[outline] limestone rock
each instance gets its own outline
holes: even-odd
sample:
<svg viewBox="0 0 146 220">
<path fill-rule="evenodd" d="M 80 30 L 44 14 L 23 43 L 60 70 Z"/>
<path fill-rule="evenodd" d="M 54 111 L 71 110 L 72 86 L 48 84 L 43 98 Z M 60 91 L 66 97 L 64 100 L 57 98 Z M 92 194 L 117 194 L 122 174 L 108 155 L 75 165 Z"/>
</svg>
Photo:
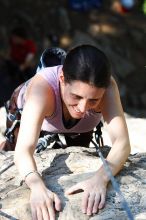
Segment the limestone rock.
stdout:
<svg viewBox="0 0 146 220">
<path fill-rule="evenodd" d="M 57 215 L 56 219 L 61 220 L 84 220 L 88 219 L 95 220 L 110 220 L 108 219 L 117 220 L 124 220 L 128 219 L 120 201 L 120 198 L 114 190 L 111 184 L 109 184 L 107 192 L 106 204 L 105 208 L 99 211 L 99 213 L 93 216 L 87 216 L 81 212 L 80 203 L 81 205 L 82 192 L 67 196 L 64 191 L 73 185 L 92 176 L 101 164 L 100 160 L 97 156 L 94 148 L 72 147 L 67 147 L 69 148 L 56 150 L 50 149 L 35 155 L 35 159 L 37 164 L 38 169 L 42 174 L 42 176 L 48 188 L 58 194 L 62 201 L 62 212 L 55 214 Z M 137 154 L 134 156 L 130 156 L 123 169 L 117 176 L 116 179 L 120 186 L 120 188 L 136 220 L 146 219 L 146 212 L 145 214 L 146 205 L 145 201 L 146 195 L 146 182 L 144 178 L 146 175 L 146 154 Z M 0 179 L 0 204 L 1 208 L 0 213 L 0 219 L 3 220 L 7 218 L 12 219 L 31 220 L 31 213 L 29 203 L 29 190 L 25 184 L 20 185 L 20 179 L 15 165 L 14 165 L 1 174 Z M 1 173 L 2 169 L 13 161 L 13 153 L 11 152 L 6 153 L 1 151 L 0 156 Z"/>
</svg>

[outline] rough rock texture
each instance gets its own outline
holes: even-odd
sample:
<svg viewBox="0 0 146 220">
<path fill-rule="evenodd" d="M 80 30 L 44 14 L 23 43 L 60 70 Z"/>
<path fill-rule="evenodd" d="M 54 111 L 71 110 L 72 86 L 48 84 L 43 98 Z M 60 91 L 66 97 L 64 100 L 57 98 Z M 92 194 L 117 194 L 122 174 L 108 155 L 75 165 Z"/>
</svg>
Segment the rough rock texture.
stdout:
<svg viewBox="0 0 146 220">
<path fill-rule="evenodd" d="M 145 111 L 146 103 L 146 93 L 145 89 L 146 81 L 146 63 L 145 59 L 146 55 L 146 18 L 139 13 L 122 16 L 106 11 L 93 11 L 82 13 L 73 11 L 69 9 L 66 0 L 55 1 L 53 0 L 44 0 L 42 5 L 42 0 L 31 1 L 23 0 L 1 0 L 0 15 L 0 58 L 5 57 L 8 47 L 8 39 L 9 31 L 17 24 L 26 26 L 36 41 L 38 46 L 38 56 L 36 60 L 36 64 L 41 52 L 49 45 L 49 41 L 48 37 L 50 33 L 54 33 L 60 38 L 59 46 L 67 49 L 78 44 L 87 43 L 95 45 L 104 50 L 110 59 L 113 67 L 113 73 L 118 83 L 121 97 L 125 112 L 130 113 L 138 117 L 146 115 Z M 100 160 L 96 156 L 93 148 L 88 149 L 71 147 L 65 150 L 53 150 L 49 149 L 41 154 L 35 156 L 38 166 L 39 171 L 42 173 L 48 187 L 58 193 L 63 202 L 62 212 L 57 213 L 57 219 L 64 220 L 78 220 L 82 219 L 101 220 L 124 220 L 128 219 L 125 212 L 122 208 L 119 198 L 109 183 L 106 207 L 96 215 L 89 217 L 81 213 L 80 206 L 82 193 L 66 197 L 64 194 L 65 189 L 80 181 L 87 178 L 92 175 L 100 164 Z M 146 220 L 146 153 L 145 139 L 146 135 L 146 119 L 134 118 L 126 114 L 132 149 L 132 154 L 122 170 L 116 178 L 136 220 Z M 0 154 L 0 220 L 12 219 L 13 220 L 31 220 L 31 216 L 29 204 L 29 190 L 26 185 L 20 186 L 20 178 L 15 166 L 13 164 L 13 152 L 6 153 L 2 152 Z M 1 79 L 0 92 L 0 101 L 6 100 L 1 96 L 4 96 L 11 86 L 9 76 L 5 74 L 3 63 L 3 59 L 0 59 L 0 75 Z M 0 142 L 4 139 L 3 134 L 5 127 L 5 112 L 3 108 L 0 111 Z M 103 133 L 105 144 L 110 145 L 105 127 Z M 8 165 L 11 168 L 7 169 Z"/>
<path fill-rule="evenodd" d="M 105 208 L 96 215 L 89 217 L 82 213 L 80 208 L 82 193 L 78 193 L 73 195 L 67 196 L 64 194 L 65 190 L 76 183 L 88 178 L 93 175 L 101 163 L 99 158 L 97 157 L 93 148 L 88 149 L 79 147 L 70 147 L 66 149 L 55 150 L 49 149 L 46 151 L 35 156 L 37 163 L 38 169 L 42 174 L 43 178 L 50 189 L 58 194 L 62 201 L 62 211 L 56 215 L 58 220 L 84 220 L 88 219 L 95 220 L 124 220 L 128 219 L 121 205 L 120 199 L 113 189 L 113 187 L 109 183 Z M 124 167 L 124 168 L 116 178 L 116 179 L 120 185 L 121 190 L 136 220 L 142 220 L 146 219 L 146 182 L 144 177 L 146 176 L 146 154 L 138 154 L 134 156 L 130 156 Z M 20 187 L 20 178 L 18 175 L 15 165 L 14 165 L 1 174 L 0 181 L 0 207 L 1 205 L 0 216 L 0 220 L 10 219 L 31 220 L 31 217 L 29 203 L 29 190 L 25 184 Z M 13 153 L 4 153 L 0 152 L 0 173 L 13 161 Z"/>
<path fill-rule="evenodd" d="M 69 196 L 65 196 L 64 191 L 68 188 L 76 183 L 86 179 L 94 173 L 101 164 L 100 159 L 96 156 L 94 148 L 69 147 L 65 150 L 61 149 L 57 150 L 48 149 L 42 153 L 35 155 L 35 158 L 37 162 L 38 169 L 41 173 L 48 187 L 58 194 L 62 200 L 62 212 L 57 213 L 57 219 L 64 220 L 84 220 L 88 219 L 95 220 L 124 220 L 128 219 L 125 212 L 122 207 L 119 197 L 115 192 L 110 183 L 108 189 L 106 207 L 97 214 L 97 215 L 89 217 L 81 213 L 81 209 L 80 208 L 82 193 L 76 194 Z M 146 220 L 146 182 L 145 178 L 146 174 L 146 147 L 144 142 L 146 134 L 146 119 L 134 118 L 126 114 L 125 114 L 128 126 L 132 149 L 131 154 L 123 169 L 116 178 L 136 220 Z M 13 161 L 13 152 L 0 152 L 0 208 L 1 206 L 0 215 L 0 220 L 10 219 L 15 220 L 31 220 L 31 216 L 29 202 L 29 190 L 25 184 L 21 186 L 20 184 L 21 180 Z M 0 112 L 1 123 L 0 124 L 0 142 L 4 139 L 2 134 L 5 128 L 5 111 L 1 107 Z M 105 127 L 103 130 L 104 144 L 110 146 L 110 141 Z M 102 151 L 104 156 L 108 153 L 109 147 L 105 147 Z"/>
</svg>

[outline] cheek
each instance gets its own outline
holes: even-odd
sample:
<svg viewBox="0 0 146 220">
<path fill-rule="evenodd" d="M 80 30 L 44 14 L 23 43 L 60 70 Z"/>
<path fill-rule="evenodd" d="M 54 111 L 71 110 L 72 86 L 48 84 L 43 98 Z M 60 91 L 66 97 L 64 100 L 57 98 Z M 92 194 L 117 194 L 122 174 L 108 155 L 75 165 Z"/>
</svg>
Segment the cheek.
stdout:
<svg viewBox="0 0 146 220">
<path fill-rule="evenodd" d="M 100 100 L 94 103 L 90 102 L 92 103 L 88 103 L 88 108 L 91 109 L 95 109 L 99 106 Z"/>
<path fill-rule="evenodd" d="M 68 100 L 69 105 L 78 105 L 78 101 L 73 99 L 70 97 Z"/>
<path fill-rule="evenodd" d="M 73 101 L 68 92 L 65 92 L 64 95 L 63 99 L 65 100 L 63 100 L 66 104 L 70 104 L 74 102 Z"/>
<path fill-rule="evenodd" d="M 65 97 L 66 104 L 71 105 L 78 105 L 78 103 L 79 101 L 75 99 L 74 99 L 68 94 L 65 95 L 66 99 Z"/>
</svg>

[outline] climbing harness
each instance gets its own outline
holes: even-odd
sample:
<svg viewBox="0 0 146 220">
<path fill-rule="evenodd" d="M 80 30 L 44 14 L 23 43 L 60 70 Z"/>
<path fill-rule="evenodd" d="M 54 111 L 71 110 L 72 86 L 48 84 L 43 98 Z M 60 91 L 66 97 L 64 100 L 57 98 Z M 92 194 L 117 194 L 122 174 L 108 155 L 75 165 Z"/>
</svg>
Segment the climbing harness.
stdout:
<svg viewBox="0 0 146 220">
<path fill-rule="evenodd" d="M 7 128 L 5 132 L 6 142 L 5 140 L 2 144 L 2 149 L 7 151 L 8 150 L 14 150 L 15 148 L 16 143 L 17 135 L 15 131 L 18 127 L 19 128 L 22 110 L 17 107 L 17 99 L 20 91 L 23 86 L 27 86 L 30 80 L 27 80 L 27 81 L 23 83 L 15 89 L 11 97 L 10 101 L 8 101 L 5 105 L 7 115 L 7 119 L 6 126 Z M 39 64 L 37 70 L 37 72 L 43 68 L 51 66 L 60 65 L 62 65 L 64 61 L 66 56 L 66 52 L 62 49 L 57 47 L 51 47 L 44 50 L 44 51 L 41 56 Z M 37 145 L 37 151 L 39 152 L 42 150 L 46 149 L 46 147 L 50 144 L 48 144 L 50 141 L 51 140 L 49 135 L 48 135 L 42 139 L 39 139 L 39 141 Z M 62 142 L 58 142 L 60 146 L 60 144 Z"/>
<path fill-rule="evenodd" d="M 122 205 L 126 212 L 128 217 L 130 220 L 134 220 L 133 216 L 129 207 L 120 189 L 116 180 L 112 174 L 111 170 L 107 162 L 104 158 L 101 152 L 100 148 L 104 146 L 101 128 L 103 125 L 101 121 L 96 128 L 95 135 L 95 139 L 97 143 L 95 143 L 92 139 L 91 141 L 94 145 L 99 156 L 102 161 L 105 170 L 110 179 L 114 189 L 120 197 Z M 5 133 L 6 138 L 11 144 L 15 144 L 14 142 L 15 136 L 14 131 L 18 126 L 19 128 L 22 109 L 18 109 L 16 104 L 15 103 L 16 100 L 20 90 L 23 84 L 22 83 L 14 92 L 14 94 L 11 99 L 12 105 L 14 101 L 14 105 L 16 105 L 12 109 L 13 112 L 11 112 L 10 103 L 6 103 L 9 105 L 6 105 L 7 119 L 9 125 Z M 41 69 L 50 66 L 54 65 L 55 62 L 59 65 L 63 64 L 64 60 L 66 56 L 66 52 L 63 50 L 59 48 L 47 48 L 43 53 L 41 57 L 37 72 Z M 62 142 L 58 139 L 58 134 L 47 133 L 49 134 L 44 135 L 38 139 L 38 142 L 36 148 L 36 153 L 40 153 L 40 152 L 45 150 L 51 143 L 56 142 L 62 147 L 64 146 Z M 55 59 L 55 61 L 53 61 L 50 65 L 49 55 L 54 55 Z M 0 172 L 0 174 L 4 171 L 10 167 L 8 167 Z M 11 163 L 10 166 L 14 165 L 14 162 Z"/>
<path fill-rule="evenodd" d="M 56 140 L 57 136 L 57 134 L 50 134 L 52 133 L 48 134 L 44 136 L 39 138 L 38 141 L 36 148 L 36 153 L 40 153 L 40 152 L 45 150 L 48 146 Z"/>
<path fill-rule="evenodd" d="M 7 122 L 8 120 L 11 125 L 9 128 L 8 126 L 5 133 L 6 141 L 7 139 L 10 143 L 14 143 L 14 139 L 15 137 L 14 132 L 17 127 L 19 127 L 20 123 L 21 113 L 22 113 L 22 109 L 17 108 L 14 113 L 11 113 L 9 107 L 9 102 L 5 104 L 5 107 L 7 115 Z"/>
<path fill-rule="evenodd" d="M 92 140 L 91 142 L 94 144 L 96 151 L 98 154 L 103 164 L 103 166 L 107 174 L 110 179 L 114 189 L 117 193 L 119 196 L 123 207 L 127 214 L 129 220 L 134 220 L 134 218 L 128 205 L 128 204 L 125 199 L 122 193 L 116 180 L 113 175 L 109 166 L 107 162 L 104 158 L 101 152 L 100 148 L 104 146 L 102 134 L 101 128 L 103 125 L 101 121 L 96 128 L 97 128 L 95 132 L 95 139 L 97 143 L 96 143 Z"/>
</svg>

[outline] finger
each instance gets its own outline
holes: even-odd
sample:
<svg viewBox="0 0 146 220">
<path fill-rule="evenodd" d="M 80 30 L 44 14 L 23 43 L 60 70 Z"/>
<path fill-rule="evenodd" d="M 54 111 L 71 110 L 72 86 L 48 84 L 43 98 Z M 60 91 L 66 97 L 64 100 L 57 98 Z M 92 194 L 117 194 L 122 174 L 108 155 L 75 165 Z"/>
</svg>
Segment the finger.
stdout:
<svg viewBox="0 0 146 220">
<path fill-rule="evenodd" d="M 48 209 L 50 220 L 55 220 L 55 211 L 53 206 L 53 202 L 49 202 Z"/>
<path fill-rule="evenodd" d="M 98 208 L 101 209 L 105 206 L 105 202 L 106 192 L 101 194 L 101 198 Z"/>
<path fill-rule="evenodd" d="M 66 192 L 66 194 L 70 195 L 71 194 L 81 192 L 83 190 L 80 184 L 80 187 L 79 184 L 77 184 L 69 188 Z"/>
<path fill-rule="evenodd" d="M 90 194 L 90 196 L 88 198 L 88 202 L 87 211 L 87 215 L 92 215 L 93 206 L 94 206 L 95 197 L 95 193 L 94 193 Z"/>
<path fill-rule="evenodd" d="M 34 210 L 33 206 L 31 206 L 31 210 L 32 220 L 37 220 L 37 213 L 35 209 Z"/>
<path fill-rule="evenodd" d="M 82 203 L 81 208 L 82 208 L 82 212 L 85 213 L 87 212 L 87 208 L 88 202 L 89 193 L 84 192 L 83 195 L 82 199 Z"/>
<path fill-rule="evenodd" d="M 96 194 L 94 202 L 94 204 L 92 212 L 94 214 L 98 212 L 99 206 L 99 205 L 101 198 L 99 194 Z"/>
<path fill-rule="evenodd" d="M 47 207 L 43 207 L 42 210 L 43 220 L 50 220 L 49 213 Z"/>
<path fill-rule="evenodd" d="M 37 208 L 37 220 L 43 220 L 42 212 L 40 208 Z"/>
<path fill-rule="evenodd" d="M 54 194 L 54 198 L 55 208 L 58 212 L 59 211 L 61 210 L 61 202 L 59 198 L 56 194 Z"/>
</svg>

